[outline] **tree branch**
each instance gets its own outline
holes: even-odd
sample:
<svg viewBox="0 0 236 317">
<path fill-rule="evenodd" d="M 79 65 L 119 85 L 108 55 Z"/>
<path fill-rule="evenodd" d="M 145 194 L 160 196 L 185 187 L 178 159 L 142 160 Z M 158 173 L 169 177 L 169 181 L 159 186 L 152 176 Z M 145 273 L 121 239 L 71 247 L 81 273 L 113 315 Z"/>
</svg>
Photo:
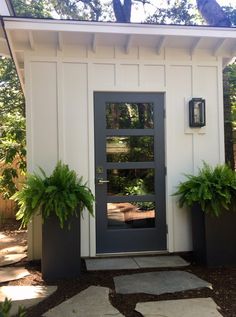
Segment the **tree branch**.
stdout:
<svg viewBox="0 0 236 317">
<path fill-rule="evenodd" d="M 224 26 L 229 27 L 231 26 L 231 22 L 230 20 L 219 5 L 216 0 L 197 0 L 197 5 L 198 9 L 202 16 L 209 25 L 216 26 Z"/>
</svg>

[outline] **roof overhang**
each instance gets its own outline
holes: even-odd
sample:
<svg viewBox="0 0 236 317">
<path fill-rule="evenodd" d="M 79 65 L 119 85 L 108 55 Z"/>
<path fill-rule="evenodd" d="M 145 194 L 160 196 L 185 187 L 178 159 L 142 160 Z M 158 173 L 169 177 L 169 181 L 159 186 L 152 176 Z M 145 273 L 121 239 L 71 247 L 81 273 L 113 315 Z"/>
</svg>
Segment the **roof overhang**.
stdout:
<svg viewBox="0 0 236 317">
<path fill-rule="evenodd" d="M 95 22 L 64 20 L 40 19 L 34 19 L 10 17 L 3 17 L 4 28 L 20 77 L 24 67 L 22 57 L 24 52 L 30 50 L 37 50 L 38 47 L 47 46 L 62 51 L 66 46 L 75 45 L 83 45 L 95 52 L 98 46 L 121 46 L 127 54 L 133 46 L 143 46 L 155 48 L 156 54 L 160 54 L 163 48 L 178 48 L 187 50 L 190 55 L 194 55 L 197 50 L 207 50 L 214 56 L 221 56 L 225 62 L 229 62 L 232 58 L 236 56 L 236 28 L 199 26 L 165 25 L 148 24 Z"/>
<path fill-rule="evenodd" d="M 6 36 L 2 21 L 1 19 L 0 28 L 0 56 L 10 57 L 10 51 L 8 45 Z M 15 16 L 14 9 L 10 0 L 1 0 L 0 3 L 0 16 Z"/>
<path fill-rule="evenodd" d="M 0 3 L 0 15 L 3 16 L 14 16 L 15 14 L 14 9 L 10 0 L 1 0 Z"/>
</svg>

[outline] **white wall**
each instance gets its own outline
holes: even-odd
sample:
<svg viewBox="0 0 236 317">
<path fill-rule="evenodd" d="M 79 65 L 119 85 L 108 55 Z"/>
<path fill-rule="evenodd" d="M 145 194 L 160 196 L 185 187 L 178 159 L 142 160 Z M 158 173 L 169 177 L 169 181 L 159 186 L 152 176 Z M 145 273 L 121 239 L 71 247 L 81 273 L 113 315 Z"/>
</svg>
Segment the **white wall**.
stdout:
<svg viewBox="0 0 236 317">
<path fill-rule="evenodd" d="M 157 55 L 155 49 L 133 47 L 127 55 L 121 48 L 111 47 L 97 47 L 96 53 L 84 47 L 65 47 L 64 52 L 48 51 L 43 47 L 33 52 L 28 52 L 25 59 L 27 100 L 28 150 L 29 169 L 33 171 L 39 164 L 49 172 L 60 157 L 88 181 L 90 186 L 94 192 L 94 136 L 93 91 L 113 91 L 166 92 L 166 163 L 167 167 L 166 188 L 166 202 L 167 222 L 169 227 L 168 248 L 170 252 L 186 251 L 191 250 L 191 233 L 189 214 L 184 210 L 179 210 L 172 195 L 175 190 L 175 186 L 183 179 L 183 174 L 195 172 L 204 160 L 212 165 L 224 161 L 223 138 L 223 117 L 221 71 L 221 61 L 205 52 L 197 51 L 193 58 L 185 51 L 170 49 Z M 200 129 L 190 129 L 188 125 L 187 104 L 192 97 L 202 97 L 206 99 L 206 107 L 207 127 Z M 86 215 L 82 221 L 82 256 L 95 256 L 95 219 Z M 41 251 L 41 234 L 39 220 L 35 220 L 30 231 L 30 243 L 29 254 L 30 258 L 39 258 Z"/>
</svg>

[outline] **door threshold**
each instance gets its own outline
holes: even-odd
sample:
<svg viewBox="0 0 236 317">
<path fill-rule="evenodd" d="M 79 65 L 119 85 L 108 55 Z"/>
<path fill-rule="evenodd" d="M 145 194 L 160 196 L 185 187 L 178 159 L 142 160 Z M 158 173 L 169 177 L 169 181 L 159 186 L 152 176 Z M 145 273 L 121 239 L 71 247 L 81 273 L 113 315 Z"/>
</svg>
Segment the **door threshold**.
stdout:
<svg viewBox="0 0 236 317">
<path fill-rule="evenodd" d="M 94 256 L 97 258 L 114 257 L 125 257 L 136 256 L 159 255 L 166 255 L 171 253 L 167 250 L 163 250 L 161 251 L 149 251 L 135 252 L 131 252 L 109 253 L 99 253 Z"/>
</svg>

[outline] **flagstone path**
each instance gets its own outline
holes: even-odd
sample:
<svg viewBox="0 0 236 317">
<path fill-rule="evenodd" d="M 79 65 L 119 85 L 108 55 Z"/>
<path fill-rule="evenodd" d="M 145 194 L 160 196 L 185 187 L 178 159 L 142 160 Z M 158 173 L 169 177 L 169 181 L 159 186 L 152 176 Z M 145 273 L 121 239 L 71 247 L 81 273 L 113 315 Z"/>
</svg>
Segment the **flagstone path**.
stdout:
<svg viewBox="0 0 236 317">
<path fill-rule="evenodd" d="M 125 317 L 121 313 L 110 304 L 109 299 L 109 289 L 105 287 L 91 286 L 90 287 L 71 298 L 45 313 L 43 316 L 46 317 L 78 317 L 105 317 L 103 316 L 110 317 Z"/>
<path fill-rule="evenodd" d="M 15 231 L 10 236 L 5 233 L 0 233 L 0 267 L 6 266 L 12 264 L 19 262 L 26 257 L 27 244 L 26 237 L 26 232 L 24 231 Z"/>
<path fill-rule="evenodd" d="M 105 270 L 117 270 L 130 269 L 153 268 L 158 268 L 185 267 L 190 264 L 179 256 L 165 255 L 160 255 L 158 256 L 144 256 L 130 257 L 108 258 L 85 259 L 86 265 L 88 271 Z"/>
<path fill-rule="evenodd" d="M 0 283 L 6 282 L 14 280 L 20 279 L 29 275 L 30 275 L 29 271 L 22 267 L 2 267 L 4 268 L 0 268 Z"/>
<path fill-rule="evenodd" d="M 114 280 L 116 293 L 125 294 L 141 293 L 154 294 L 174 293 L 182 291 L 207 287 L 211 288 L 211 284 L 188 272 L 172 270 L 174 271 L 165 271 L 129 274 L 114 277 Z M 97 286 L 91 286 L 81 292 L 51 309 L 42 316 L 47 317 L 110 317 L 114 316 L 121 317 L 125 317 L 116 308 L 112 306 L 109 300 L 109 288 Z M 160 301 L 154 301 L 142 303 L 137 303 L 135 310 L 143 317 L 218 317 L 222 317 L 215 302 L 210 298 L 193 298 L 191 299 Z M 127 258 L 93 259 L 86 259 L 87 271 L 102 270 L 137 269 L 150 268 L 161 268 L 165 267 L 172 268 L 182 267 L 190 265 L 180 257 L 176 256 L 153 256 L 141 257 L 140 256 Z M 22 278 L 30 274 L 25 268 L 18 266 L 7 266 L 22 260 L 26 255 L 26 241 L 19 243 L 16 236 L 8 236 L 4 233 L 0 233 L 0 283 Z M 54 293 L 58 287 L 55 286 L 2 286 L 0 289 L 0 302 L 4 301 L 5 297 L 12 299 L 13 306 L 12 307 L 11 316 L 17 313 L 18 306 L 22 305 L 27 308 L 35 305 Z"/>
<path fill-rule="evenodd" d="M 153 272 L 124 275 L 114 277 L 115 288 L 116 292 L 121 294 L 144 293 L 158 295 L 168 293 L 172 293 L 189 290 L 197 289 L 206 287 L 211 288 L 211 284 L 199 278 L 193 274 L 187 272 L 181 271 L 164 271 L 160 272 Z"/>
<path fill-rule="evenodd" d="M 28 308 L 37 304 L 46 298 L 51 295 L 57 290 L 57 286 L 4 286 L 0 287 L 0 302 L 4 301 L 6 297 L 12 300 L 11 316 L 17 314 L 19 305 L 20 306 L 24 306 L 22 307 Z"/>
<path fill-rule="evenodd" d="M 218 308 L 215 302 L 210 298 L 194 298 L 190 299 L 172 300 L 139 303 L 137 304 L 135 310 L 140 313 L 144 317 L 223 317 L 216 308 Z"/>
</svg>

